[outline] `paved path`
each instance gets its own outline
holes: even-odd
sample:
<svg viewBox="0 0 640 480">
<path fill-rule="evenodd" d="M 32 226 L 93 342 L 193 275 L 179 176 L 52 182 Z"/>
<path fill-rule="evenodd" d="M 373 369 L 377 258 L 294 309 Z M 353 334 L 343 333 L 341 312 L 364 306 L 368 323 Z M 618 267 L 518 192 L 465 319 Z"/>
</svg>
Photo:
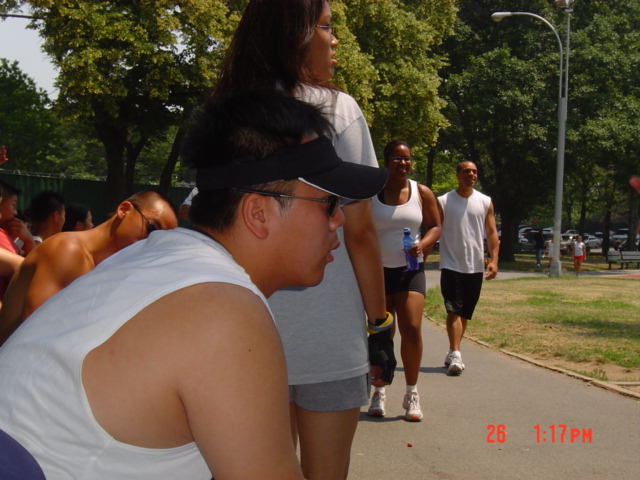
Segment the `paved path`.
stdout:
<svg viewBox="0 0 640 480">
<path fill-rule="evenodd" d="M 362 412 L 352 451 L 350 480 L 486 479 L 551 480 L 594 479 L 637 480 L 640 476 L 640 400 L 623 396 L 570 377 L 529 364 L 469 342 L 463 343 L 463 355 L 467 368 L 460 377 L 448 377 L 441 365 L 448 346 L 445 330 L 425 320 L 424 327 L 425 348 L 419 384 L 425 418 L 420 424 L 403 421 L 401 404 L 404 386 L 403 369 L 398 369 L 393 386 L 387 389 L 387 418 L 374 420 Z M 497 427 L 504 424 L 506 436 L 503 442 L 498 442 Z M 580 436 L 571 442 L 571 429 L 578 429 Z M 562 442 L 560 425 L 566 425 L 568 429 Z M 550 426 L 556 426 L 555 442 L 551 435 Z M 489 435 L 488 425 L 495 425 L 494 435 Z M 537 437 L 536 425 L 540 425 L 540 444 Z"/>
</svg>

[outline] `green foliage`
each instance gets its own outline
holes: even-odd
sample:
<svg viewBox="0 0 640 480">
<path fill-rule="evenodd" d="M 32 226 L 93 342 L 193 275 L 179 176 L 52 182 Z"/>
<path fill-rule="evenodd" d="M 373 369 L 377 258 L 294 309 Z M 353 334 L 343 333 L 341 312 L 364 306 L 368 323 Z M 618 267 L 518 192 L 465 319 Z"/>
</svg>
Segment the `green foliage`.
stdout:
<svg viewBox="0 0 640 480">
<path fill-rule="evenodd" d="M 46 92 L 37 88 L 33 80 L 21 71 L 17 62 L 10 63 L 5 59 L 0 59 L 0 145 L 7 145 L 9 162 L 2 167 L 7 169 L 37 172 L 50 172 L 58 170 L 48 159 L 60 153 L 60 145 L 61 137 L 58 130 L 59 126 L 56 116 L 52 111 Z"/>
<path fill-rule="evenodd" d="M 368 113 L 372 110 L 373 116 L 369 116 L 372 135 L 380 151 L 386 142 L 394 138 L 404 138 L 415 148 L 425 148 L 435 143 L 439 129 L 447 124 L 441 112 L 444 105 L 437 92 L 440 82 L 438 71 L 444 64 L 444 57 L 433 50 L 451 33 L 455 15 L 454 1 L 349 0 L 344 2 L 347 26 L 357 40 L 360 50 L 375 69 L 373 73 L 359 66 L 351 71 L 367 78 L 365 93 L 353 92 Z M 348 92 L 352 86 L 362 88 L 363 82 L 348 83 Z M 351 51 L 349 43 L 345 42 L 341 49 Z"/>
<path fill-rule="evenodd" d="M 569 133 L 569 146 L 571 154 L 579 161 L 574 182 L 578 194 L 588 191 L 588 196 L 599 200 L 601 204 L 610 204 L 613 209 L 621 213 L 628 208 L 627 198 L 632 192 L 627 183 L 629 176 L 639 172 L 640 133 L 640 2 L 636 0 L 628 2 L 586 2 L 582 10 L 576 11 L 577 20 L 583 28 L 577 30 L 574 36 L 576 47 L 572 62 L 572 83 L 570 121 L 573 127 Z M 595 170 L 599 175 L 588 175 Z"/>
<path fill-rule="evenodd" d="M 475 161 L 479 167 L 482 187 L 492 196 L 503 225 L 501 260 L 511 260 L 515 229 L 520 221 L 535 217 L 552 218 L 557 146 L 558 46 L 553 34 L 541 21 L 526 17 L 511 17 L 496 25 L 489 17 L 495 11 L 522 11 L 540 14 L 556 25 L 564 43 L 566 30 L 565 14 L 547 1 L 458 0 L 459 12 L 455 34 L 442 49 L 449 56 L 450 65 L 442 71 L 445 80 L 440 94 L 450 102 L 444 112 L 452 126 L 440 136 L 439 150 Z M 572 20 L 569 102 L 565 164 L 565 222 L 571 222 L 575 210 L 579 211 L 582 224 L 590 211 L 601 211 L 611 206 L 628 210 L 630 189 L 627 185 L 629 175 L 638 169 L 640 58 L 640 2 L 605 2 L 593 0 L 582 0 L 575 4 Z"/>
<path fill-rule="evenodd" d="M 25 1 L 21 0 L 0 0 L 0 13 L 9 13 L 11 12 L 21 5 Z"/>
<path fill-rule="evenodd" d="M 32 13 L 40 18 L 36 25 L 44 39 L 44 48 L 52 57 L 60 72 L 56 84 L 59 89 L 58 107 L 67 119 L 90 124 L 104 146 L 108 181 L 114 200 L 132 188 L 137 157 L 149 142 L 164 135 L 169 127 L 182 122 L 182 113 L 198 100 L 211 85 L 221 53 L 221 46 L 230 35 L 237 19 L 236 15 L 230 14 L 222 0 L 199 0 L 179 1 L 31 0 Z"/>
</svg>

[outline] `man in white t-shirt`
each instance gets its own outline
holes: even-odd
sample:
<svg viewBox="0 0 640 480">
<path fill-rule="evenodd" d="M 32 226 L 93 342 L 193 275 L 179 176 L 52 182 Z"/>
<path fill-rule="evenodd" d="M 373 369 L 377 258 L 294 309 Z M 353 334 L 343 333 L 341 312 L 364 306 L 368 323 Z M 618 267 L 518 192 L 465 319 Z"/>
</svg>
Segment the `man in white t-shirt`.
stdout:
<svg viewBox="0 0 640 480">
<path fill-rule="evenodd" d="M 498 270 L 499 239 L 496 226 L 493 205 L 491 199 L 473 188 L 478 178 L 477 166 L 472 161 L 462 161 L 457 166 L 456 174 L 459 187 L 437 198 L 442 218 L 442 233 L 440 239 L 440 249 L 441 289 L 447 313 L 447 331 L 449 339 L 449 351 L 445 358 L 445 366 L 449 375 L 460 375 L 465 368 L 460 351 L 460 346 L 468 321 L 472 316 L 480 294 L 483 278 L 490 280 L 496 277 Z M 485 275 L 484 241 L 486 237 L 488 252 L 488 261 Z"/>
</svg>

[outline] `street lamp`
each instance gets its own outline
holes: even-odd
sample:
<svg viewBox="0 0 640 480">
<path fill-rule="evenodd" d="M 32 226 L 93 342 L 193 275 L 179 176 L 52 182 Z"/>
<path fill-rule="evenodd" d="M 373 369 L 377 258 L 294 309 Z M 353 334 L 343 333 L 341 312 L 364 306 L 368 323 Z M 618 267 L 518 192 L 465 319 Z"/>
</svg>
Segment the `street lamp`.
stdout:
<svg viewBox="0 0 640 480">
<path fill-rule="evenodd" d="M 562 210 L 564 163 L 568 93 L 568 80 L 570 45 L 570 17 L 574 0 L 554 0 L 557 6 L 565 10 L 567 20 L 566 33 L 566 65 L 564 60 L 565 54 L 560 36 L 556 28 L 547 20 L 543 17 L 529 12 L 495 12 L 491 16 L 496 23 L 510 16 L 530 16 L 542 21 L 551 28 L 555 35 L 559 45 L 559 82 L 558 105 L 558 127 L 557 160 L 554 219 L 552 260 L 550 266 L 550 276 L 559 277 L 562 273 L 560 253 Z"/>
</svg>

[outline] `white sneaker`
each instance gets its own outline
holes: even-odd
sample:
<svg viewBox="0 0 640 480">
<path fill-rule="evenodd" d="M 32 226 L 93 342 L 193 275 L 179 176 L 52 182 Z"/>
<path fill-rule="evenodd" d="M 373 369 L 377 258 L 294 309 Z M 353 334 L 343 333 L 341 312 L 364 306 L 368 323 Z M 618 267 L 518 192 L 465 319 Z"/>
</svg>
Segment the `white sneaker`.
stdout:
<svg viewBox="0 0 640 480">
<path fill-rule="evenodd" d="M 415 392 L 405 394 L 403 402 L 403 407 L 405 410 L 405 419 L 408 421 L 417 422 L 422 420 L 423 416 L 420 405 L 419 398 L 419 394 Z"/>
<path fill-rule="evenodd" d="M 464 362 L 463 364 L 460 353 L 451 353 L 451 361 L 448 367 L 447 375 L 454 376 L 460 375 L 465 368 Z"/>
<path fill-rule="evenodd" d="M 451 364 L 451 356 L 453 352 L 450 350 L 446 355 L 444 361 L 444 366 L 447 367 Z"/>
<path fill-rule="evenodd" d="M 385 393 L 381 392 L 375 391 L 371 399 L 370 407 L 369 408 L 367 414 L 374 417 L 385 417 L 385 401 L 386 397 Z"/>
</svg>

